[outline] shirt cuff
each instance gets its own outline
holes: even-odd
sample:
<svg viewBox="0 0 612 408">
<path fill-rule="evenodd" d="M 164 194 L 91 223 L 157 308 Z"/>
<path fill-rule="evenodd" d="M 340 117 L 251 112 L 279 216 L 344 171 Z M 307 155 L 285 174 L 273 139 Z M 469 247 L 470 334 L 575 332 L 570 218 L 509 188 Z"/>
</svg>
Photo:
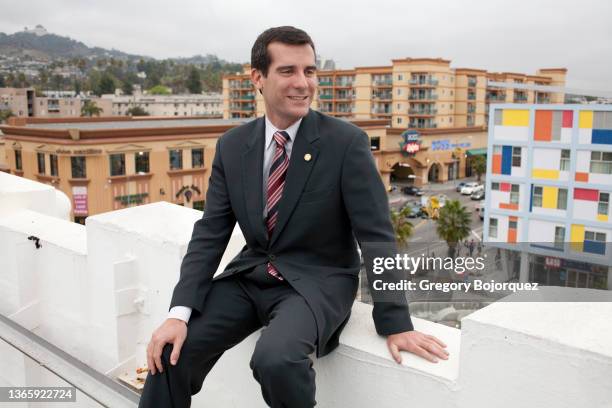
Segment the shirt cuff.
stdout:
<svg viewBox="0 0 612 408">
<path fill-rule="evenodd" d="M 167 319 L 168 318 L 173 318 L 182 320 L 188 323 L 189 320 L 192 312 L 192 308 L 184 306 L 173 306 L 168 313 Z"/>
</svg>

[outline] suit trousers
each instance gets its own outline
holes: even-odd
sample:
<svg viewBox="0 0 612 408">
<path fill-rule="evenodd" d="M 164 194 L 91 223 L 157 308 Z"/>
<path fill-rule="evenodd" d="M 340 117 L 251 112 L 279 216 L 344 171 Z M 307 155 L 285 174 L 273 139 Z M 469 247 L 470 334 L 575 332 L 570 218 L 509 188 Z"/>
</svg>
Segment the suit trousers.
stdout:
<svg viewBox="0 0 612 408">
<path fill-rule="evenodd" d="M 280 281 L 265 272 L 265 264 L 247 273 L 214 281 L 207 296 L 202 314 L 193 313 L 188 324 L 187 337 L 183 345 L 178 362 L 175 366 L 170 365 L 171 344 L 165 345 L 162 355 L 163 372 L 147 376 L 139 407 L 172 407 L 176 408 L 189 407 L 191 403 L 191 396 L 199 392 L 207 375 L 222 354 L 261 327 L 266 326 L 256 344 L 250 363 L 253 375 L 260 385 L 265 402 L 272 407 L 306 408 L 315 406 L 315 373 L 309 356 L 315 349 L 317 341 L 317 328 L 313 313 L 303 298 L 285 281 Z"/>
</svg>

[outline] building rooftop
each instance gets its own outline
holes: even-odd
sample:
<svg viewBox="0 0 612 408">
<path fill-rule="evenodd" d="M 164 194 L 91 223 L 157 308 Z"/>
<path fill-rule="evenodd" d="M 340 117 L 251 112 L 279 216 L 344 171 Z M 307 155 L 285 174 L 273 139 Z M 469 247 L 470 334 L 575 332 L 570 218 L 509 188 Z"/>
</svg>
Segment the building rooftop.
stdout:
<svg viewBox="0 0 612 408">
<path fill-rule="evenodd" d="M 30 123 L 26 124 L 26 128 L 43 129 L 68 129 L 91 130 L 118 129 L 133 129 L 156 128 L 171 128 L 182 127 L 205 126 L 232 125 L 239 125 L 248 122 L 254 118 L 232 119 L 199 119 L 195 118 L 179 119 L 164 119 L 150 118 L 148 119 L 120 120 L 114 120 L 90 122 L 89 121 L 69 122 L 65 121 L 54 123 Z"/>
</svg>

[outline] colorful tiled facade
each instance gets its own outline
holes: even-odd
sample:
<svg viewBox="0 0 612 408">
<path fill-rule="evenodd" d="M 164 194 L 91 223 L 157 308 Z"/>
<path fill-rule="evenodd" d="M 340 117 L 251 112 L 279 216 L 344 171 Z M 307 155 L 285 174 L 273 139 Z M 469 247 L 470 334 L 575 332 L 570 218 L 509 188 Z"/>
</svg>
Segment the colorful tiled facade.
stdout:
<svg viewBox="0 0 612 408">
<path fill-rule="evenodd" d="M 488 139 L 488 167 L 486 213 L 484 229 L 484 240 L 492 244 L 525 243 L 522 247 L 533 253 L 591 262 L 612 265 L 612 223 L 610 199 L 612 192 L 612 107 L 601 105 L 556 105 L 538 106 L 500 105 L 492 111 Z"/>
</svg>

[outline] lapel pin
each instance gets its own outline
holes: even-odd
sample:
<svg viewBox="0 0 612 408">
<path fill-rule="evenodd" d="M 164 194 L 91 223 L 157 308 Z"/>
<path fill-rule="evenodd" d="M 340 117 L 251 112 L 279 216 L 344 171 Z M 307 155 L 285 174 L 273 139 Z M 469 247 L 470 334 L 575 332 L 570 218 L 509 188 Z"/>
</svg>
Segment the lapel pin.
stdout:
<svg viewBox="0 0 612 408">
<path fill-rule="evenodd" d="M 308 153 L 304 155 L 304 159 L 307 163 L 308 162 L 310 161 L 312 157 L 311 154 Z"/>
</svg>

